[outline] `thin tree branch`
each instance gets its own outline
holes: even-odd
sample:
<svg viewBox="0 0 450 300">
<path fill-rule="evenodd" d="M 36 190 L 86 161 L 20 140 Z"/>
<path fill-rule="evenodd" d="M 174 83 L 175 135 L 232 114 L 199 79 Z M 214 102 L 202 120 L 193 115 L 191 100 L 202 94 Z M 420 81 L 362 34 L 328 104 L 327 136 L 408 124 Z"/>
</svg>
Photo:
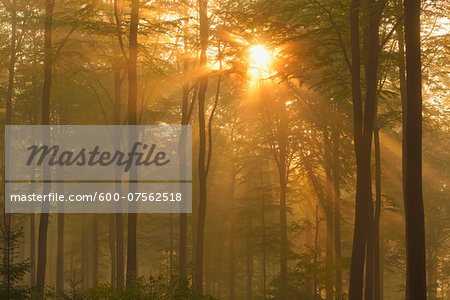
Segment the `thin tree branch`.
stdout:
<svg viewBox="0 0 450 300">
<path fill-rule="evenodd" d="M 313 0 L 328 16 L 330 22 L 335 30 L 336 31 L 340 47 L 341 47 L 345 61 L 350 72 L 351 72 L 351 63 L 347 53 L 347 48 L 346 50 L 345 44 L 343 40 L 342 35 L 335 21 L 334 20 L 330 10 L 323 6 L 319 1 L 315 0 Z"/>
<path fill-rule="evenodd" d="M 191 102 L 190 103 L 187 115 L 187 117 L 188 123 L 191 118 L 195 104 L 196 98 L 197 98 L 199 83 L 198 85 L 198 81 L 195 85 L 195 86 Z"/>
<path fill-rule="evenodd" d="M 128 56 L 127 56 L 123 42 L 122 35 L 121 21 L 119 17 L 118 11 L 118 7 L 117 2 L 119 0 L 114 0 L 114 14 L 116 22 L 117 34 L 117 36 L 120 48 L 123 55 L 126 61 L 128 61 Z"/>
<path fill-rule="evenodd" d="M 59 46 L 56 51 L 53 59 L 56 59 L 67 42 L 72 34 L 78 27 L 78 25 L 72 28 L 63 40 Z"/>
<path fill-rule="evenodd" d="M 401 23 L 402 25 L 402 22 L 404 18 L 404 14 L 402 14 L 399 19 L 398 19 L 396 23 L 390 31 L 382 41 L 379 46 L 380 51 L 381 50 L 389 40 L 391 37 L 394 31 L 396 31 L 396 30 Z"/>
</svg>

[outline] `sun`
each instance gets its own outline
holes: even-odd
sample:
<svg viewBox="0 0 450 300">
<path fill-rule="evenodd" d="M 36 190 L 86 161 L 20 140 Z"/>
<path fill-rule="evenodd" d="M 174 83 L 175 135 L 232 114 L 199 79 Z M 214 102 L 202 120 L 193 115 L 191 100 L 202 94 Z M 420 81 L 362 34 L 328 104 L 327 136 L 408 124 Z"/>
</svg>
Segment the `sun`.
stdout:
<svg viewBox="0 0 450 300">
<path fill-rule="evenodd" d="M 270 52 L 268 49 L 261 45 L 254 45 L 248 49 L 248 75 L 251 83 L 256 83 L 273 75 L 271 71 L 273 62 L 273 52 Z"/>
<path fill-rule="evenodd" d="M 268 70 L 271 60 L 271 56 L 269 52 L 264 46 L 260 45 L 254 45 L 256 46 L 252 46 L 249 50 L 249 58 L 250 66 L 257 69 L 264 70 Z"/>
</svg>

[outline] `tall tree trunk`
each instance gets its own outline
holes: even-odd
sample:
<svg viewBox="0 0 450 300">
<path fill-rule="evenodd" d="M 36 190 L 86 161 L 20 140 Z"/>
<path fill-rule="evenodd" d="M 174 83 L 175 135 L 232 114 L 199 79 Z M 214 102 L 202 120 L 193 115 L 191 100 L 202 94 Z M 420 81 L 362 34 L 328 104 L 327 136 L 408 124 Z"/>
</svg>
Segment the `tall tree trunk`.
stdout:
<svg viewBox="0 0 450 300">
<path fill-rule="evenodd" d="M 357 172 L 355 216 L 353 242 L 350 272 L 349 291 L 349 300 L 358 300 L 362 299 L 363 281 L 365 254 L 365 250 L 367 231 L 365 210 L 366 211 L 366 199 L 364 199 L 364 188 L 367 188 L 367 182 L 365 187 L 362 178 L 364 172 L 368 173 L 370 170 L 363 170 L 360 161 L 361 151 L 362 127 L 363 120 L 362 109 L 361 81 L 360 66 L 361 59 L 359 29 L 359 18 L 360 0 L 352 0 L 351 5 L 351 18 L 350 22 L 351 38 L 351 50 L 352 64 L 351 68 L 352 86 L 353 115 L 354 135 L 354 143 L 357 166 Z"/>
<path fill-rule="evenodd" d="M 284 179 L 280 179 L 280 225 L 281 233 L 280 268 L 280 299 L 287 299 L 287 248 L 288 250 L 287 243 L 287 234 L 286 211 L 286 184 Z"/>
<path fill-rule="evenodd" d="M 36 286 L 36 230 L 35 213 L 31 213 L 30 216 L 30 287 L 33 288 Z M 32 183 L 35 179 L 35 169 L 36 168 L 32 167 L 30 176 L 30 180 Z M 30 184 L 30 194 L 34 193 L 35 191 L 34 185 Z M 30 123 L 33 124 L 35 121 L 32 120 Z M 36 114 L 34 120 L 38 118 L 37 117 Z"/>
<path fill-rule="evenodd" d="M 6 109 L 5 124 L 10 125 L 12 116 L 12 100 L 14 92 L 14 86 L 15 68 L 17 49 L 16 41 L 17 29 L 17 0 L 13 0 L 11 3 L 11 30 L 10 53 L 10 58 L 8 70 L 8 86 L 6 102 Z"/>
<path fill-rule="evenodd" d="M 36 250 L 35 245 L 36 247 L 35 234 L 35 230 L 36 232 L 35 225 L 35 214 L 31 212 L 30 217 L 30 279 L 30 287 L 34 287 L 36 283 L 36 266 L 35 262 L 36 258 Z"/>
<path fill-rule="evenodd" d="M 265 198 L 264 177 L 263 170 L 261 167 L 260 172 L 260 177 L 261 191 L 262 195 L 261 196 L 261 215 L 262 237 L 262 275 L 263 283 L 262 281 L 263 287 L 262 285 L 263 299 L 265 300 L 267 297 L 266 287 L 267 285 L 266 262 L 266 255 L 267 257 L 266 250 L 266 229 L 265 206 Z M 260 162 L 260 166 L 263 166 L 262 162 Z"/>
<path fill-rule="evenodd" d="M 237 174 L 234 153 L 233 153 L 230 160 L 231 164 L 230 201 L 231 206 L 230 210 L 231 214 L 229 218 L 230 222 L 230 230 L 229 237 L 230 241 L 229 248 L 229 255 L 230 259 L 229 264 L 229 296 L 230 300 L 234 300 L 235 298 L 235 246 L 234 242 L 235 238 L 235 232 L 234 234 L 235 229 L 234 202 L 236 179 Z M 233 138 L 231 140 L 233 143 Z"/>
<path fill-rule="evenodd" d="M 190 92 L 189 87 L 190 83 L 189 64 L 188 35 L 188 20 L 185 20 L 184 27 L 184 35 L 183 39 L 184 47 L 183 67 L 182 98 L 181 126 L 188 125 L 191 117 L 190 110 L 189 97 Z M 182 212 L 179 216 L 179 258 L 180 276 L 184 279 L 186 279 L 187 253 L 187 214 Z M 186 137 L 185 131 L 183 129 L 181 132 L 179 147 L 179 162 L 185 162 L 186 160 L 186 155 L 184 145 Z M 183 176 L 186 172 L 186 165 L 182 163 L 180 167 L 180 175 Z M 196 95 L 196 91 L 194 91 L 192 103 L 194 103 Z M 183 285 L 187 282 L 184 280 L 186 282 L 182 282 Z"/>
<path fill-rule="evenodd" d="M 332 143 L 333 149 L 332 153 L 333 157 L 333 172 L 334 194 L 334 244 L 336 267 L 335 283 L 336 295 L 335 293 L 336 300 L 342 300 L 342 280 L 341 255 L 341 244 L 340 221 L 340 174 L 339 141 L 339 134 L 338 130 L 335 126 L 332 130 Z"/>
<path fill-rule="evenodd" d="M 123 214 L 119 213 L 116 213 L 110 222 L 114 223 L 115 228 L 114 237 L 114 244 L 113 244 L 115 256 L 114 271 L 112 277 L 114 284 L 118 286 L 123 285 L 124 281 L 124 265 L 125 267 L 124 253 L 123 220 Z M 119 125 L 121 124 L 121 87 L 122 83 L 120 67 L 116 62 L 113 66 L 114 70 L 114 124 Z M 121 194 L 122 190 L 121 179 L 121 171 L 119 168 L 115 168 L 115 193 Z M 115 140 L 115 148 L 120 149 L 120 133 L 117 133 Z"/>
<path fill-rule="evenodd" d="M 280 105 L 280 126 L 278 134 L 279 136 L 279 148 L 278 167 L 280 190 L 279 200 L 280 202 L 280 230 L 281 236 L 280 259 L 280 299 L 283 300 L 287 299 L 288 294 L 287 265 L 288 242 L 287 237 L 287 201 L 286 197 L 287 191 L 287 122 L 286 105 L 283 100 Z"/>
<path fill-rule="evenodd" d="M 375 184 L 376 196 L 375 207 L 373 239 L 374 245 L 374 276 L 373 274 L 374 282 L 374 300 L 381 300 L 381 278 L 382 274 L 380 272 L 380 228 L 381 206 L 381 163 L 380 142 L 379 133 L 380 129 L 378 125 L 374 128 L 374 142 L 375 168 Z"/>
<path fill-rule="evenodd" d="M 326 199 L 324 208 L 326 216 L 326 265 L 327 275 L 325 280 L 326 300 L 333 300 L 333 245 L 334 240 L 333 235 L 334 220 L 333 207 L 334 193 L 332 185 L 333 185 L 332 171 L 333 165 L 331 143 L 328 131 L 328 127 L 323 130 L 324 148 L 324 166 L 326 177 Z"/>
<path fill-rule="evenodd" d="M 109 244 L 110 256 L 111 260 L 110 283 L 111 287 L 116 287 L 116 252 L 115 246 L 116 242 L 115 225 L 115 215 L 111 213 L 108 217 L 108 230 Z"/>
<path fill-rule="evenodd" d="M 132 0 L 131 5 L 130 31 L 129 36 L 129 48 L 128 71 L 128 83 L 129 87 L 128 102 L 128 125 L 137 125 L 137 42 L 139 15 L 139 0 Z M 127 255 L 127 286 L 134 284 L 137 274 L 137 213 L 128 213 L 128 232 Z M 133 167 L 130 171 L 130 180 L 137 176 L 137 169 Z M 130 129 L 129 136 L 130 141 L 134 141 L 133 137 L 136 137 L 136 133 L 134 129 Z M 134 192 L 136 189 L 136 183 L 129 183 L 130 192 Z"/>
<path fill-rule="evenodd" d="M 385 244 L 384 239 L 382 235 L 380 235 L 380 299 L 384 299 L 384 262 L 385 262 L 384 258 L 385 248 Z"/>
<path fill-rule="evenodd" d="M 98 282 L 98 278 L 99 274 L 98 275 L 99 267 L 99 246 L 98 225 L 98 218 L 97 214 L 93 214 L 93 229 L 92 227 L 93 233 L 93 261 L 92 268 L 93 268 L 92 272 L 93 286 L 97 286 Z"/>
<path fill-rule="evenodd" d="M 422 185 L 422 103 L 421 70 L 420 29 L 420 0 L 404 0 L 405 20 L 406 70 L 406 122 L 405 131 L 405 163 L 403 173 L 405 185 L 404 198 L 406 233 L 406 255 L 407 259 L 406 282 L 406 299 L 426 299 L 426 277 L 425 244 L 424 210 L 423 206 Z"/>
<path fill-rule="evenodd" d="M 246 238 L 246 273 L 247 277 L 246 286 L 246 298 L 247 300 L 251 300 L 252 299 L 252 295 L 253 273 L 253 264 L 252 241 L 252 222 L 251 217 L 247 217 L 248 219 L 247 230 L 249 231 Z"/>
<path fill-rule="evenodd" d="M 63 295 L 64 293 L 64 213 L 59 213 L 57 223 L 58 223 L 58 227 L 57 250 L 57 256 L 56 277 L 56 288 L 58 295 Z"/>
<path fill-rule="evenodd" d="M 401 99 L 402 123 L 402 187 L 403 197 L 405 200 L 405 192 L 406 188 L 404 172 L 405 168 L 406 127 L 406 76 L 405 55 L 404 32 L 404 26 L 398 26 L 397 30 L 398 48 L 398 56 L 399 78 L 400 93 Z M 397 4 L 398 8 L 398 21 L 403 14 L 403 0 L 398 0 Z M 380 285 L 381 293 L 381 299 L 383 299 L 383 271 L 381 271 L 381 281 Z M 380 268 L 383 269 L 383 267 Z"/>
<path fill-rule="evenodd" d="M 359 14 L 360 0 L 352 0 L 351 11 L 351 41 L 352 63 L 352 93 L 354 121 L 354 139 L 357 169 L 356 199 L 354 233 L 350 273 L 349 300 L 361 300 L 363 295 L 363 283 L 365 255 L 367 249 L 366 284 L 365 295 L 366 299 L 372 299 L 373 295 L 373 250 L 372 239 L 367 238 L 371 235 L 373 227 L 373 208 L 371 174 L 371 150 L 377 94 L 377 77 L 379 50 L 378 31 L 381 14 L 385 7 L 372 0 L 368 1 L 369 20 L 367 29 L 365 32 L 367 56 L 367 62 L 365 66 L 365 101 L 364 108 L 362 104 L 361 88 L 360 59 L 361 55 L 359 33 Z"/>
<path fill-rule="evenodd" d="M 179 266 L 180 283 L 184 289 L 188 284 L 186 276 L 187 258 L 187 213 L 181 212 L 179 215 Z M 180 163 L 180 176 L 184 176 L 186 173 L 186 156 L 185 147 L 186 137 L 186 133 L 184 129 L 181 129 L 178 154 Z M 188 86 L 183 86 L 183 108 L 186 104 L 186 110 L 183 109 L 181 125 L 188 125 L 189 121 L 186 121 L 187 104 L 188 99 L 189 95 L 189 91 Z M 184 185 L 180 185 L 180 190 L 183 194 L 185 191 Z M 172 244 L 171 247 L 172 250 Z"/>
<path fill-rule="evenodd" d="M 372 140 L 372 134 L 374 126 L 377 108 L 378 64 L 379 46 L 378 33 L 381 14 L 382 11 L 379 7 L 380 4 L 374 0 L 368 0 L 369 18 L 369 22 L 367 30 L 365 34 L 367 41 L 367 49 L 365 49 L 368 57 L 365 67 L 366 87 L 364 113 L 364 141 L 367 146 L 366 150 L 368 155 L 368 161 L 364 162 L 368 165 L 369 171 L 368 178 L 370 186 L 367 204 L 367 219 L 368 225 L 366 242 L 367 240 L 366 276 L 365 295 L 365 300 L 372 300 L 374 293 L 374 238 L 373 238 L 375 229 L 374 218 L 374 210 L 372 196 L 372 187 L 370 166 L 371 162 Z"/>
<path fill-rule="evenodd" d="M 42 125 L 50 125 L 50 98 L 52 74 L 52 21 L 54 5 L 54 0 L 46 0 L 45 5 L 44 39 L 44 76 L 42 100 Z M 47 240 L 48 222 L 49 214 L 45 212 L 40 215 L 38 239 L 38 250 L 37 273 L 36 284 L 40 299 L 43 298 L 43 294 L 45 282 L 46 261 L 47 255 Z M 50 185 L 44 183 L 44 189 L 43 193 L 46 194 L 50 192 Z M 50 179 L 50 171 L 44 167 L 44 176 L 46 179 Z M 43 131 L 44 138 L 44 142 L 49 142 L 48 133 Z"/>
<path fill-rule="evenodd" d="M 115 61 L 112 66 L 114 79 L 114 125 L 121 125 L 121 87 L 123 81 L 121 75 L 121 64 L 120 53 L 123 55 L 122 59 L 126 61 L 127 58 L 123 44 L 122 35 L 122 30 L 120 14 L 118 4 L 118 0 L 114 0 L 112 4 L 113 4 L 111 20 L 113 23 L 113 15 L 116 26 L 116 32 L 118 41 L 118 45 L 114 48 L 114 53 L 116 57 Z M 123 215 L 122 213 L 115 213 L 110 223 L 114 224 L 115 229 L 111 236 L 114 240 L 112 246 L 115 249 L 110 252 L 115 255 L 115 262 L 111 264 L 112 270 L 111 279 L 114 283 L 111 284 L 114 286 L 121 286 L 124 282 L 124 269 L 125 265 L 124 258 Z M 121 168 L 115 168 L 115 183 L 114 185 L 115 193 L 122 194 L 121 175 Z M 115 141 L 115 148 L 120 149 L 121 132 L 116 132 Z"/>
<path fill-rule="evenodd" d="M 88 282 L 88 275 L 87 277 L 88 271 L 89 262 L 88 253 L 88 249 L 87 249 L 89 241 L 86 226 L 83 225 L 81 229 L 82 230 L 81 235 L 81 266 L 81 285 L 83 290 L 87 289 L 89 287 Z"/>
<path fill-rule="evenodd" d="M 17 1 L 13 0 L 11 3 L 11 30 L 10 53 L 10 58 L 8 70 L 8 86 L 6 104 L 6 108 L 5 125 L 11 125 L 12 115 L 12 101 L 14 90 L 15 67 L 17 50 L 16 40 L 17 20 Z M 6 287 L 8 299 L 10 294 L 10 284 L 11 282 L 9 269 L 11 261 L 10 257 L 11 251 L 11 243 L 8 236 L 11 234 L 11 218 L 10 214 L 5 212 L 4 219 L 4 229 L 6 233 L 6 237 L 4 240 L 4 255 L 3 259 L 8 269 L 4 277 L 7 288 Z M 9 170 L 7 165 L 5 162 L 3 171 L 2 182 L 3 188 L 5 188 L 5 180 Z M 9 128 L 5 126 L 5 136 L 9 134 Z M 5 153 L 10 150 L 5 148 Z M 4 146 L 9 148 L 9 144 Z M 5 189 L 2 191 L 6 192 Z"/>
<path fill-rule="evenodd" d="M 319 215 L 319 206 L 320 205 L 316 204 L 315 211 L 315 233 L 314 244 L 313 265 L 313 284 L 314 282 L 313 295 L 314 299 L 317 299 L 318 293 L 318 286 L 317 269 L 318 271 L 317 265 L 318 251 L 319 243 L 318 245 L 319 233 L 319 222 L 320 224 Z"/>
<path fill-rule="evenodd" d="M 119 213 L 115 215 L 116 219 L 116 228 L 115 226 L 116 234 L 116 266 L 117 274 L 116 278 L 117 286 L 119 286 L 123 285 L 124 281 L 124 270 L 125 266 L 124 249 L 124 238 L 123 219 L 123 215 Z M 119 192 L 118 191 L 116 187 L 116 192 Z M 117 183 L 116 186 L 117 187 Z"/>
<path fill-rule="evenodd" d="M 208 0 L 199 0 L 200 32 L 200 43 L 201 47 L 200 60 L 200 71 L 202 74 L 200 77 L 200 84 L 198 96 L 199 102 L 198 115 L 199 113 L 199 134 L 200 138 L 199 145 L 199 200 L 196 241 L 195 254 L 195 267 L 194 288 L 197 294 L 203 294 L 203 266 L 204 230 L 206 214 L 207 189 L 206 186 L 207 177 L 206 162 L 206 133 L 205 110 L 206 94 L 208 82 L 207 67 L 207 52 L 209 33 L 209 23 L 207 13 Z"/>
<path fill-rule="evenodd" d="M 14 86 L 15 68 L 17 49 L 16 41 L 17 19 L 17 1 L 13 0 L 11 3 L 11 31 L 10 54 L 10 58 L 8 70 L 8 87 L 6 103 L 6 108 L 5 125 L 11 125 L 12 117 L 12 100 L 14 92 Z M 11 214 L 4 212 L 4 224 L 5 236 L 3 240 L 3 261 L 7 268 L 6 272 L 3 279 L 4 283 L 6 286 L 6 295 L 9 300 L 10 297 L 11 285 L 13 281 L 11 277 L 10 267 L 13 259 L 11 256 L 12 246 L 10 238 L 11 232 Z M 6 177 L 9 171 L 6 163 L 5 162 L 2 177 L 3 195 L 5 195 L 6 189 L 5 190 L 6 184 L 5 183 Z M 5 126 L 5 138 L 9 133 L 9 128 Z M 9 151 L 9 145 L 5 144 L 5 153 Z"/>
<path fill-rule="evenodd" d="M 56 261 L 57 259 L 56 270 L 56 288 L 57 294 L 61 296 L 64 295 L 64 230 L 65 224 L 64 213 L 58 213 L 57 221 L 58 225 L 57 240 L 57 256 Z M 63 172 L 61 167 L 57 167 L 56 171 L 57 173 L 56 177 L 60 180 L 64 179 L 63 178 Z M 57 192 L 62 195 L 64 192 L 64 188 L 63 183 L 57 183 Z"/>
<path fill-rule="evenodd" d="M 399 78 L 400 94 L 401 98 L 402 116 L 402 169 L 404 168 L 405 158 L 405 145 L 406 137 L 405 139 L 406 129 L 405 130 L 406 122 L 406 76 L 405 55 L 404 32 L 404 26 L 398 26 L 397 30 L 398 48 L 398 56 Z M 403 15 L 403 5 L 402 0 L 398 0 L 398 16 L 397 20 L 400 21 L 401 15 Z M 403 197 L 404 195 L 405 185 L 404 178 L 402 178 L 403 190 Z"/>
<path fill-rule="evenodd" d="M 169 256 L 169 278 L 172 278 L 173 272 L 172 273 L 173 263 L 173 215 L 171 212 L 169 215 Z"/>
</svg>

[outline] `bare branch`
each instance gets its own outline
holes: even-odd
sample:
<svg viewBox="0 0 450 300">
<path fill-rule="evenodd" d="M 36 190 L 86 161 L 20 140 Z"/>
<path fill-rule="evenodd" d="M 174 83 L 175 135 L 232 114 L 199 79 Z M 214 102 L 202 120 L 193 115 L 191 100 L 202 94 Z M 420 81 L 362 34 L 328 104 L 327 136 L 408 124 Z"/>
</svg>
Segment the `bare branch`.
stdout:
<svg viewBox="0 0 450 300">
<path fill-rule="evenodd" d="M 117 2 L 119 0 L 114 0 L 114 14 L 116 22 L 117 34 L 119 45 L 122 53 L 126 61 L 128 59 L 123 42 L 122 36 L 121 21 L 119 17 L 118 11 L 118 7 Z"/>
<path fill-rule="evenodd" d="M 338 38 L 339 44 L 342 50 L 345 61 L 350 72 L 351 72 L 351 63 L 348 56 L 346 47 L 342 37 L 342 35 L 336 23 L 333 18 L 331 11 L 322 5 L 319 1 L 315 0 L 313 0 L 328 16 L 328 18 L 332 26 L 335 30 Z"/>
<path fill-rule="evenodd" d="M 396 31 L 396 30 L 401 23 L 402 25 L 402 22 L 404 18 L 404 14 L 402 14 L 399 19 L 398 19 L 396 23 L 390 31 L 382 41 L 379 46 L 379 50 L 381 50 L 389 40 L 391 37 L 394 31 Z"/>
</svg>

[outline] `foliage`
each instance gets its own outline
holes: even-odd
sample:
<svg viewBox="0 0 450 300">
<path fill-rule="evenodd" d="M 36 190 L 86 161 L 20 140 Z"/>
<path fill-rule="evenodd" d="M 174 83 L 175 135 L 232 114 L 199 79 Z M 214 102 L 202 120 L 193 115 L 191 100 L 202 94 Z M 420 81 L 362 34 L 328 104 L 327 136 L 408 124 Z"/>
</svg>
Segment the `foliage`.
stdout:
<svg viewBox="0 0 450 300">
<path fill-rule="evenodd" d="M 0 286 L 0 298 L 5 299 L 26 299 L 30 293 L 29 288 L 21 283 L 24 278 L 29 271 L 30 267 L 30 264 L 28 260 L 18 261 L 20 252 L 20 248 L 23 237 L 23 228 L 13 229 L 10 224 L 3 224 L 0 226 L 1 232 L 1 245 L 0 249 L 3 255 L 0 265 L 0 275 L 2 276 L 3 280 Z"/>
</svg>

